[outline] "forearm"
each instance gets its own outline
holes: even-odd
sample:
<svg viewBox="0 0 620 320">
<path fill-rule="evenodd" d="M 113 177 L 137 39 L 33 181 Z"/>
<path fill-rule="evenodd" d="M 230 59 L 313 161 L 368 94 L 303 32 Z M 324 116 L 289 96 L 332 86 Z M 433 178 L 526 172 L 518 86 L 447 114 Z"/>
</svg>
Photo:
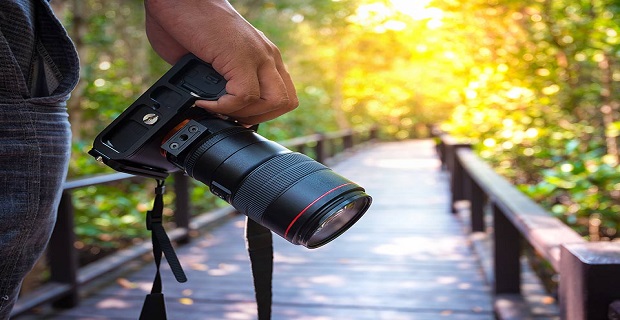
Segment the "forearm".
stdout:
<svg viewBox="0 0 620 320">
<path fill-rule="evenodd" d="M 236 11 L 228 1 L 224 0 L 145 0 L 147 33 L 154 48 L 166 61 L 173 63 L 187 52 L 192 52 L 219 69 L 225 68 L 226 61 L 216 61 L 226 52 L 230 52 L 233 47 L 238 55 L 251 51 L 253 56 L 257 55 L 256 49 L 264 49 L 259 52 L 258 59 L 265 58 L 269 55 L 267 51 L 277 49 L 271 43 L 272 48 L 263 48 L 268 40 Z M 254 47 L 246 47 L 250 44 Z"/>
</svg>

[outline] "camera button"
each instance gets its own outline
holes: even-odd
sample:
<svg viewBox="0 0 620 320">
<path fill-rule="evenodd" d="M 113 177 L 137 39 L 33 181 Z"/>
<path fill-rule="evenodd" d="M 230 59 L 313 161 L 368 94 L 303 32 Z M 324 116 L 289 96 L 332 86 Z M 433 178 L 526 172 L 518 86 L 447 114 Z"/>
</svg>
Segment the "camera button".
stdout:
<svg viewBox="0 0 620 320">
<path fill-rule="evenodd" d="M 220 198 L 228 202 L 230 201 L 231 191 L 226 188 L 220 184 L 214 181 L 211 182 L 210 188 L 211 192 Z"/>
</svg>

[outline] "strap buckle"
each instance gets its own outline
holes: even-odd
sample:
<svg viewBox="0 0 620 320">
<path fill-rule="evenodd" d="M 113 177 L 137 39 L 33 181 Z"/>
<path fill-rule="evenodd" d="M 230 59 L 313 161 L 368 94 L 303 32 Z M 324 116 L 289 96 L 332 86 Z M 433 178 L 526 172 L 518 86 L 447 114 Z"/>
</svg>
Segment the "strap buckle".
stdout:
<svg viewBox="0 0 620 320">
<path fill-rule="evenodd" d="M 163 222 L 163 219 L 161 215 L 157 215 L 155 216 L 153 215 L 153 211 L 149 210 L 146 215 L 146 226 L 147 230 L 152 231 L 153 229 L 153 225 L 156 224 L 160 224 L 160 226 Z"/>
</svg>

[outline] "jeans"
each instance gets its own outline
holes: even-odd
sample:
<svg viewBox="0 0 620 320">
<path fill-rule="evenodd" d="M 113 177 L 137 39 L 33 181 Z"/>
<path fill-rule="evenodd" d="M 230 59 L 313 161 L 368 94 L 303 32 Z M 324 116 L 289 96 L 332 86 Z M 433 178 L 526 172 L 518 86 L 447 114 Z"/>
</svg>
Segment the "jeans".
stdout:
<svg viewBox="0 0 620 320">
<path fill-rule="evenodd" d="M 15 26 L 12 31 L 10 26 L 0 30 L 0 319 L 8 319 L 18 295 L 23 278 L 29 272 L 44 250 L 52 231 L 70 156 L 71 134 L 66 107 L 66 102 L 71 91 L 77 83 L 79 63 L 75 49 L 62 26 L 54 16 L 46 0 L 12 0 L 5 6 L 4 0 L 0 12 L 5 17 L 13 17 Z M 24 33 L 16 32 L 30 26 L 36 26 L 32 48 L 16 48 L 15 43 L 23 43 Z M 18 9 L 26 6 L 34 6 L 33 15 L 20 17 Z M 24 55 L 32 57 L 29 70 L 23 70 Z"/>
</svg>

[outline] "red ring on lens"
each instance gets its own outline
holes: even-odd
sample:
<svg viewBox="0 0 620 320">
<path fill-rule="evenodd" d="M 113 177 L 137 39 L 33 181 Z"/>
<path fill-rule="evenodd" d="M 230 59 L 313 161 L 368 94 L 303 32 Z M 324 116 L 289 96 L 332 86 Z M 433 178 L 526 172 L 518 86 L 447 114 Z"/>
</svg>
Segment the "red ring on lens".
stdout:
<svg viewBox="0 0 620 320">
<path fill-rule="evenodd" d="M 329 194 L 345 186 L 353 184 L 354 183 L 345 183 L 330 190 L 326 192 L 322 195 L 316 199 L 307 206 L 298 214 L 296 216 L 291 222 L 287 228 L 284 234 L 285 239 L 287 237 L 288 233 L 295 222 L 313 205 L 321 199 L 328 195 Z"/>
</svg>

